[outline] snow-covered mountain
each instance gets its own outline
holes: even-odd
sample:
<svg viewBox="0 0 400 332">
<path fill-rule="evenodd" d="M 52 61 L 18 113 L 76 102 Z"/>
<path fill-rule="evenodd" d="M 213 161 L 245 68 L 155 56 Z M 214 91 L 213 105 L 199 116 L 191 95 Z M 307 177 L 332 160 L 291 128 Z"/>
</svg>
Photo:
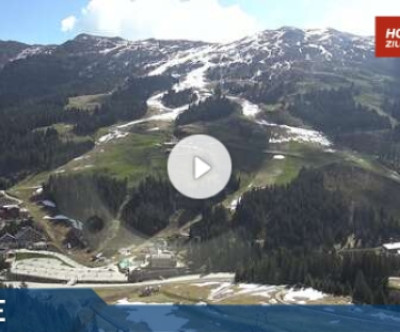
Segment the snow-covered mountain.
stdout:
<svg viewBox="0 0 400 332">
<path fill-rule="evenodd" d="M 11 48 L 10 43 L 14 43 L 14 51 L 7 57 L 7 62 L 13 62 L 35 56 L 46 55 L 76 57 L 89 57 L 95 55 L 98 62 L 91 65 L 92 69 L 101 62 L 107 62 L 110 68 L 122 65 L 129 68 L 142 66 L 142 71 L 149 73 L 155 67 L 161 63 L 165 63 L 166 70 L 174 66 L 176 71 L 187 65 L 194 65 L 199 62 L 209 62 L 227 67 L 235 65 L 252 65 L 261 70 L 266 67 L 271 68 L 288 68 L 294 63 L 302 61 L 326 61 L 338 63 L 348 61 L 363 61 L 374 57 L 374 42 L 372 37 L 363 37 L 350 34 L 331 29 L 311 29 L 305 30 L 289 27 L 283 27 L 277 30 L 267 30 L 228 44 L 209 44 L 205 43 L 179 40 L 158 40 L 152 39 L 132 42 L 119 38 L 102 37 L 85 34 L 78 35 L 76 38 L 58 46 L 33 46 L 12 42 L 3 42 L 1 49 Z"/>
<path fill-rule="evenodd" d="M 36 94 L 50 94 L 49 87 L 55 88 L 68 85 L 68 91 L 75 93 L 96 93 L 108 91 L 132 75 L 140 76 L 169 75 L 180 79 L 181 83 L 178 89 L 193 87 L 200 89 L 208 82 L 221 82 L 227 85 L 244 84 L 255 84 L 272 80 L 289 74 L 291 80 L 300 79 L 305 75 L 326 73 L 333 74 L 343 71 L 379 69 L 386 70 L 383 60 L 376 59 L 374 55 L 374 42 L 372 37 L 362 37 L 330 29 L 305 30 L 289 27 L 283 27 L 276 30 L 267 30 L 229 44 L 213 44 L 193 41 L 175 40 L 157 40 L 129 41 L 119 38 L 109 38 L 83 34 L 59 46 L 23 46 L 2 59 L 4 67 L 0 72 L 0 91 L 4 89 L 7 94 L 19 90 L 31 82 Z"/>
</svg>

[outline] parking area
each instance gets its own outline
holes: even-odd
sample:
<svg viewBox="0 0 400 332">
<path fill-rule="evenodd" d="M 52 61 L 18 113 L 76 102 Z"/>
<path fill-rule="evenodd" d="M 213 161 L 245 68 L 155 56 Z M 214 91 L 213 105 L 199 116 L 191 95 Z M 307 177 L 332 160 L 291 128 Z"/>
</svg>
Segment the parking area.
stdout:
<svg viewBox="0 0 400 332">
<path fill-rule="evenodd" d="M 92 268 L 86 267 L 75 262 L 63 255 L 56 253 L 47 252 L 47 253 L 42 252 L 22 251 L 26 255 L 38 255 L 38 257 L 28 258 L 19 260 L 18 258 L 11 263 L 10 273 L 16 277 L 33 279 L 46 280 L 57 282 L 78 283 L 120 283 L 127 282 L 127 276 L 119 271 L 117 267 L 113 266 L 98 268 Z"/>
</svg>

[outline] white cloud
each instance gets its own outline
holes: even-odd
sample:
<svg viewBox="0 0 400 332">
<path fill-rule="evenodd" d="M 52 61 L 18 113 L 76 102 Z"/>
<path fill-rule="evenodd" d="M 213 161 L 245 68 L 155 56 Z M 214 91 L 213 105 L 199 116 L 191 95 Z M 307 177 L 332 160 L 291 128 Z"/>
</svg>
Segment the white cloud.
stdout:
<svg viewBox="0 0 400 332">
<path fill-rule="evenodd" d="M 74 16 L 69 16 L 61 21 L 61 30 L 64 32 L 68 32 L 74 29 L 75 26 L 77 22 L 77 18 Z"/>
<path fill-rule="evenodd" d="M 217 0 L 90 0 L 87 6 L 83 8 L 77 29 L 83 32 L 105 35 L 119 36 L 133 40 L 146 38 L 203 40 L 208 41 L 231 41 L 258 31 L 260 27 L 254 18 L 247 14 L 237 5 L 222 6 Z M 63 31 L 68 31 L 76 24 L 76 19 L 71 16 L 62 21 Z"/>
<path fill-rule="evenodd" d="M 400 11 L 400 1 L 396 0 L 379 0 L 375 1 L 355 0 L 334 0 L 319 17 L 318 26 L 332 27 L 340 30 L 363 35 L 373 35 L 375 32 L 375 16 L 396 16 Z"/>
</svg>

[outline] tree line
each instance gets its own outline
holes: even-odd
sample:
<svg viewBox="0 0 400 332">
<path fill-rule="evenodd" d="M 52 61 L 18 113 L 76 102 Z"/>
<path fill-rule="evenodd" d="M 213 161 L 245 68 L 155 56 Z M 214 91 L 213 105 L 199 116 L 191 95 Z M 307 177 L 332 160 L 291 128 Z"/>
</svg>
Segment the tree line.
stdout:
<svg viewBox="0 0 400 332">
<path fill-rule="evenodd" d="M 199 103 L 190 105 L 188 110 L 179 115 L 176 121 L 176 125 L 185 125 L 200 121 L 212 121 L 227 117 L 232 114 L 239 109 L 239 106 L 225 97 L 219 94 L 217 94 Z"/>
<path fill-rule="evenodd" d="M 93 139 L 88 137 L 84 140 L 64 140 L 52 126 L 59 123 L 69 124 L 73 126 L 73 132 L 77 135 L 84 136 L 94 134 L 99 128 L 112 125 L 119 121 L 130 121 L 143 116 L 147 112 L 146 100 L 156 91 L 168 89 L 176 81 L 170 76 L 156 76 L 154 77 L 133 77 L 122 86 L 118 88 L 107 98 L 103 104 L 92 112 L 86 110 L 76 109 L 65 110 L 68 100 L 67 95 L 61 92 L 56 95 L 37 98 L 26 99 L 7 107 L 0 107 L 0 187 L 5 188 L 13 184 L 29 174 L 55 168 L 84 153 L 93 148 L 94 144 Z"/>
<path fill-rule="evenodd" d="M 390 303 L 391 299 L 386 286 L 388 277 L 400 273 L 400 257 L 388 255 L 372 249 L 384 242 L 400 240 L 400 222 L 381 209 L 360 205 L 354 208 L 339 190 L 327 189 L 324 183 L 324 173 L 318 170 L 302 170 L 296 180 L 287 185 L 256 189 L 244 194 L 233 216 L 224 208 L 220 206 L 204 211 L 202 221 L 192 226 L 190 233 L 191 239 L 188 252 L 188 256 L 193 268 L 209 271 L 227 271 L 236 272 L 237 281 L 293 285 L 313 287 L 323 291 L 339 295 L 352 295 L 356 301 L 367 303 Z"/>
<path fill-rule="evenodd" d="M 339 88 L 337 89 L 317 90 L 297 95 L 289 109 L 292 114 L 299 117 L 319 129 L 330 134 L 342 134 L 348 132 L 353 132 L 359 130 L 364 130 L 389 129 L 391 125 L 388 119 L 379 115 L 375 110 L 355 102 L 352 89 L 346 88 Z"/>
</svg>

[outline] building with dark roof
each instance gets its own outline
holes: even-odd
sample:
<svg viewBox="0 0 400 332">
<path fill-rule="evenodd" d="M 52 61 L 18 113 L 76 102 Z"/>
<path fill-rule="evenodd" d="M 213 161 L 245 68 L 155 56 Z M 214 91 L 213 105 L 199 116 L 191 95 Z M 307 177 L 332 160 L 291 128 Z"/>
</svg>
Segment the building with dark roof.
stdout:
<svg viewBox="0 0 400 332">
<path fill-rule="evenodd" d="M 44 235 L 40 232 L 36 230 L 31 227 L 25 227 L 16 234 L 15 237 L 16 240 L 19 248 L 26 248 L 33 247 L 35 243 L 47 242 L 46 241 L 46 239 Z"/>
</svg>

